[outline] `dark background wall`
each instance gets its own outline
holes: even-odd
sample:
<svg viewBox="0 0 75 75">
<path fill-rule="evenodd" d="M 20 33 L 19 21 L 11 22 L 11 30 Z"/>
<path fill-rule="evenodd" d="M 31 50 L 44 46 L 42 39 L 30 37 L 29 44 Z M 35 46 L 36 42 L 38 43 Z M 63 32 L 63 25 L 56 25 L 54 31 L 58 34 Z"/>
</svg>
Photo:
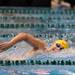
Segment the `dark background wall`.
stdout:
<svg viewBox="0 0 75 75">
<path fill-rule="evenodd" d="M 72 8 L 75 4 L 75 0 L 65 0 L 63 1 L 67 2 L 71 4 L 71 6 Z"/>
<path fill-rule="evenodd" d="M 46 7 L 50 6 L 50 0 L 0 0 L 0 6 L 37 6 L 35 7 L 40 6 L 46 6 Z"/>
<path fill-rule="evenodd" d="M 41 7 L 39 6 L 44 7 L 50 7 L 51 3 L 50 4 L 51 0 L 0 0 L 0 6 L 24 6 L 22 7 L 27 6 L 34 6 L 39 7 L 37 6 Z M 67 2 L 71 3 L 71 7 L 72 6 L 75 4 L 75 0 L 64 0 Z"/>
</svg>

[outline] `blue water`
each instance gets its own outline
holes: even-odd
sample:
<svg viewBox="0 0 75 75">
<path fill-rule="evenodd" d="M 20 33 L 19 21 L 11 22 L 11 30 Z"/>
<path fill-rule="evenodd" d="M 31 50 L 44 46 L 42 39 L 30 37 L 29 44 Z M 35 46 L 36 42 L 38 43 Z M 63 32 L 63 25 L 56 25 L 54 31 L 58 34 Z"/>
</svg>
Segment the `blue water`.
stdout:
<svg viewBox="0 0 75 75">
<path fill-rule="evenodd" d="M 75 75 L 75 67 L 73 64 L 72 66 L 66 65 L 62 65 L 64 66 L 60 65 L 54 65 L 56 66 L 52 65 L 22 65 L 16 66 L 12 65 L 14 66 L 0 66 L 0 75 Z M 71 54 L 71 53 L 66 54 L 62 52 L 58 53 L 52 54 L 42 54 L 34 57 L 28 58 L 26 59 L 33 59 L 44 60 L 48 60 L 46 59 L 50 60 L 54 59 L 59 60 L 57 59 L 61 60 L 64 59 L 65 60 L 72 59 L 70 60 L 75 60 L 75 54 Z M 6 56 L 3 58 L 10 56 L 11 54 L 14 58 L 15 55 L 19 55 L 23 53 L 23 51 L 27 51 L 27 49 L 31 49 L 31 45 L 30 47 L 27 43 L 23 42 L 21 42 L 15 45 L 17 47 L 13 47 L 6 51 L 0 54 L 2 56 Z M 0 38 L 0 40 L 6 40 L 6 41 L 12 38 L 13 37 L 10 38 L 6 37 L 4 38 Z"/>
<path fill-rule="evenodd" d="M 1 65 L 0 70 L 0 75 L 75 75 L 75 67 L 74 69 L 75 66 L 57 66 L 59 65 L 55 66 L 47 66 L 43 65 L 45 66 L 40 65 L 42 66 L 36 65 L 32 66 L 30 65 L 31 66 L 25 65 L 27 66 L 6 66 L 8 67 L 4 66 L 2 67 Z"/>
<path fill-rule="evenodd" d="M 40 13 L 39 12 L 37 16 L 36 9 L 37 11 L 36 7 L 35 9 L 32 9 L 35 10 L 34 14 L 33 12 L 31 7 L 29 10 L 33 13 L 28 13 L 30 14 L 28 15 L 27 16 L 28 12 L 29 11 L 25 11 L 25 13 L 20 13 L 20 11 L 16 11 L 18 12 L 16 13 L 14 14 L 16 15 L 11 14 L 10 16 L 6 14 L 6 15 L 4 14 L 0 15 L 1 19 L 0 17 L 0 22 L 5 25 L 1 25 L 0 25 L 1 27 L 5 26 L 3 27 L 5 28 L 0 28 L 0 32 L 3 34 L 8 33 L 12 35 L 7 35 L 9 36 L 2 38 L 4 37 L 0 37 L 0 40 L 3 41 L 7 41 L 11 39 L 12 38 L 11 36 L 15 37 L 14 36 L 14 32 L 16 34 L 20 32 L 29 32 L 35 34 L 33 33 L 39 34 L 43 34 L 43 35 L 43 39 L 45 35 L 44 34 L 50 34 L 51 36 L 51 38 L 45 37 L 45 41 L 49 44 L 52 41 L 56 39 L 59 39 L 57 38 L 58 36 L 56 35 L 59 35 L 59 37 L 60 38 L 62 38 L 62 36 L 64 36 L 63 39 L 67 38 L 73 42 L 75 43 L 75 31 L 75 27 L 73 27 L 75 24 L 75 13 L 71 11 L 72 13 L 70 14 L 68 10 L 66 14 L 66 11 L 62 10 L 52 10 L 48 9 L 49 11 L 49 13 L 41 13 L 41 10 Z M 72 66 L 66 65 L 54 65 L 56 66 L 52 65 L 20 65 L 16 66 L 14 65 L 12 66 L 0 66 L 0 75 L 75 75 L 75 67 L 73 64 Z M 67 59 L 75 60 L 75 46 L 74 48 L 70 48 L 67 53 L 63 51 L 58 53 L 49 54 L 43 53 L 45 54 L 38 55 L 34 57 L 27 58 L 27 59 L 31 59 L 36 60 L 34 59 L 41 60 L 69 60 Z M 0 53 L 0 58 L 5 59 L 6 59 L 10 57 L 13 59 L 15 56 L 16 55 L 20 57 L 23 53 L 33 48 L 30 46 L 25 42 L 21 42 L 17 44 L 11 48 L 6 51 L 2 53 Z M 39 27 L 34 28 L 30 28 L 32 22 L 32 24 L 34 23 L 34 25 L 39 24 L 39 25 L 41 24 L 45 24 L 45 28 L 41 29 L 41 27 L 39 30 Z M 24 23 L 25 25 L 25 23 L 30 25 L 28 29 L 27 29 L 24 27 L 20 28 L 20 23 Z M 23 20 L 19 22 L 18 18 L 17 20 L 11 18 L 14 17 L 23 17 L 21 16 L 25 17 L 25 20 L 21 19 Z M 2 16 L 8 17 L 8 19 L 6 20 L 3 19 Z M 17 24 L 18 22 L 19 28 L 17 28 L 15 24 Z M 33 22 L 33 19 L 31 17 L 35 17 L 35 21 Z M 14 27 L 11 26 L 11 24 L 14 24 Z M 18 8 L 14 8 L 17 10 L 19 10 Z M 29 20 L 30 19 L 26 19 L 30 17 L 31 19 Z M 28 8 L 23 9 L 25 10 Z M 7 23 L 9 26 L 6 25 Z M 0 14 L 2 12 L 1 10 Z M 18 13 L 19 13 L 19 15 L 17 14 Z M 49 29 L 48 27 L 49 24 Z M 23 8 L 19 8 L 21 9 Z M 60 14 L 61 13 L 63 14 Z M 39 18 L 41 19 L 38 19 Z M 70 19 L 67 19 L 68 18 Z"/>
</svg>

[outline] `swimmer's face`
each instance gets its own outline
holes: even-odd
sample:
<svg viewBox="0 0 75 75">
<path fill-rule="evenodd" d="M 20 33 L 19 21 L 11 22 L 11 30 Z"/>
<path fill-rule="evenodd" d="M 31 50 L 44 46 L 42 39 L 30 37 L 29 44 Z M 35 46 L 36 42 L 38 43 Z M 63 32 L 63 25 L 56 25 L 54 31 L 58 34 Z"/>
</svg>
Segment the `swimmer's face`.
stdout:
<svg viewBox="0 0 75 75">
<path fill-rule="evenodd" d="M 51 46 L 53 51 L 59 51 L 63 49 L 65 49 L 59 44 L 54 42 Z"/>
</svg>

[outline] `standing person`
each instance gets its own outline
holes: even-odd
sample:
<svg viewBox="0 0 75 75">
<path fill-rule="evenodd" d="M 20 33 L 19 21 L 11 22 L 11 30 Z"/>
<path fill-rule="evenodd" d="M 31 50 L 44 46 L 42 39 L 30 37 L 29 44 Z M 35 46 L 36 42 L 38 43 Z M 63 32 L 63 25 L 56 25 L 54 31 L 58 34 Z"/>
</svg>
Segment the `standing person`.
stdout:
<svg viewBox="0 0 75 75">
<path fill-rule="evenodd" d="M 71 6 L 69 2 L 65 2 L 64 0 L 51 0 L 51 8 L 60 8 L 58 7 L 70 8 Z"/>
</svg>

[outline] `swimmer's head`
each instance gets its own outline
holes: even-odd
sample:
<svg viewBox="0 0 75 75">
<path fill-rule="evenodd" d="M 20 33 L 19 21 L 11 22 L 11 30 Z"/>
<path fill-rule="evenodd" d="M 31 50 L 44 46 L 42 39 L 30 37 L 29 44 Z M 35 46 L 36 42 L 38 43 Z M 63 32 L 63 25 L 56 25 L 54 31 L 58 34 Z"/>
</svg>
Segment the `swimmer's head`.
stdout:
<svg viewBox="0 0 75 75">
<path fill-rule="evenodd" d="M 60 50 L 65 49 L 69 47 L 68 42 L 64 40 L 56 40 L 56 42 L 55 40 L 47 50 L 48 51 L 56 51 L 54 52 L 58 51 L 62 51 Z"/>
<path fill-rule="evenodd" d="M 68 48 L 69 46 L 67 41 L 63 40 L 56 40 L 55 42 L 58 48 L 59 46 L 59 45 L 64 49 Z"/>
</svg>

